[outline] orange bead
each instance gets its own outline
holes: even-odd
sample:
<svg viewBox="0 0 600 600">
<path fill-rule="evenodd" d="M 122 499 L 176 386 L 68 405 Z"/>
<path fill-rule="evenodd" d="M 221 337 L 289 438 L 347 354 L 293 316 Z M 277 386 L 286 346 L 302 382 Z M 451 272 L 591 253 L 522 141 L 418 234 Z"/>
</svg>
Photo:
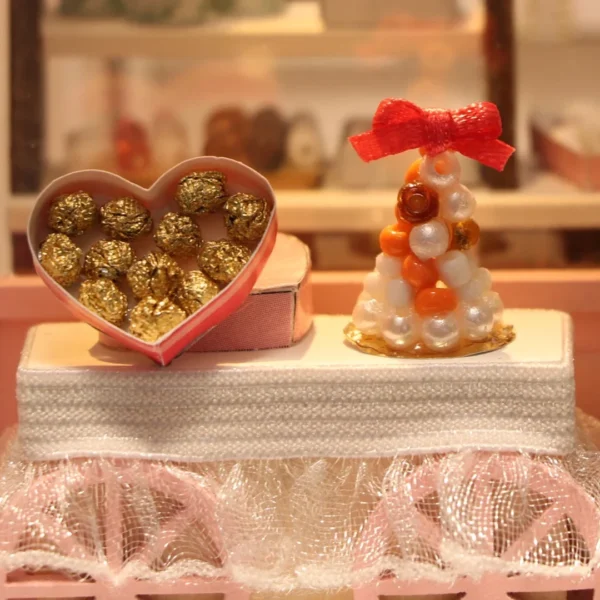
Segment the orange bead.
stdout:
<svg viewBox="0 0 600 600">
<path fill-rule="evenodd" d="M 409 235 L 412 227 L 408 222 L 399 221 L 398 223 L 385 227 L 381 232 L 379 238 L 380 247 L 382 252 L 388 255 L 396 257 L 404 257 L 410 252 L 409 239 Z"/>
<path fill-rule="evenodd" d="M 412 183 L 420 180 L 420 169 L 423 159 L 419 158 L 414 161 L 407 170 L 405 174 L 405 183 Z"/>
<path fill-rule="evenodd" d="M 451 249 L 467 250 L 478 244 L 480 237 L 480 229 L 477 223 L 472 218 L 467 220 L 456 223 L 452 226 L 452 232 Z"/>
<path fill-rule="evenodd" d="M 417 289 L 434 287 L 438 279 L 438 271 L 434 260 L 422 261 L 411 253 L 404 260 L 402 268 L 402 277 L 412 286 Z"/>
<path fill-rule="evenodd" d="M 458 299 L 456 294 L 452 289 L 446 288 L 426 288 L 417 293 L 415 300 L 415 309 L 418 314 L 423 317 L 428 316 L 441 315 L 455 310 L 458 305 Z"/>
</svg>

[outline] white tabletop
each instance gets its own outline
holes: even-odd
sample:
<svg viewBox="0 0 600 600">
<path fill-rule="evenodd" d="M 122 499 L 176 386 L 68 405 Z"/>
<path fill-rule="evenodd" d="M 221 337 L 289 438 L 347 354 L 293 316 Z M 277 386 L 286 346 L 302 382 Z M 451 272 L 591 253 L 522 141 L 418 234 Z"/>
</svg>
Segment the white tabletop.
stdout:
<svg viewBox="0 0 600 600">
<path fill-rule="evenodd" d="M 100 453 L 176 457 L 200 460 L 226 458 L 279 457 L 311 454 L 346 456 L 426 452 L 471 447 L 495 449 L 527 449 L 534 452 L 562 453 L 573 445 L 574 402 L 571 323 L 568 315 L 554 311 L 506 310 L 506 322 L 515 325 L 516 340 L 501 350 L 465 358 L 395 359 L 362 354 L 344 343 L 343 330 L 348 316 L 316 316 L 313 332 L 292 348 L 265 351 L 183 355 L 168 367 L 160 367 L 140 355 L 99 345 L 96 331 L 83 324 L 45 324 L 32 329 L 20 366 L 18 393 L 22 440 L 33 456 Z"/>
</svg>

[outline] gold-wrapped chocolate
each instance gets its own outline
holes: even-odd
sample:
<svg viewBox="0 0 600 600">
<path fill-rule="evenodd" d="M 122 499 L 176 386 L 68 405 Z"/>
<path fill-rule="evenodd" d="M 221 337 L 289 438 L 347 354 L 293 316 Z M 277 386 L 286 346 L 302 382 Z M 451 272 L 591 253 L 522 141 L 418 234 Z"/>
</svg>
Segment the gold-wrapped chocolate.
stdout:
<svg viewBox="0 0 600 600">
<path fill-rule="evenodd" d="M 117 240 L 100 240 L 91 246 L 85 258 L 84 265 L 84 274 L 93 279 L 100 278 L 104 278 L 114 280 L 126 274 L 135 259 L 135 254 L 132 247 L 128 242 Z"/>
<path fill-rule="evenodd" d="M 137 337 L 147 342 L 154 342 L 182 322 L 186 317 L 185 311 L 167 298 L 159 299 L 152 297 L 146 297 L 137 304 L 130 313 L 130 332 Z"/>
<path fill-rule="evenodd" d="M 182 212 L 187 215 L 196 214 L 201 214 L 214 212 L 222 207 L 226 199 L 226 193 L 225 188 L 226 182 L 226 178 L 225 174 L 218 171 L 206 171 L 202 172 L 193 172 L 181 179 L 177 187 L 175 198 Z"/>
<path fill-rule="evenodd" d="M 245 246 L 241 244 L 227 240 L 205 242 L 201 247 L 197 258 L 200 269 L 209 277 L 217 282 L 226 284 L 232 281 L 238 274 L 250 259 L 251 255 L 251 251 Z"/>
<path fill-rule="evenodd" d="M 225 224 L 230 237 L 235 240 L 248 242 L 260 240 L 268 225 L 270 214 L 270 207 L 266 200 L 247 193 L 238 193 L 228 198 L 224 205 L 225 215 Z"/>
<path fill-rule="evenodd" d="M 80 288 L 79 295 L 79 301 L 90 310 L 112 324 L 119 325 L 124 321 L 127 314 L 128 306 L 128 301 L 127 297 L 117 286 L 111 279 L 91 279 L 83 282 Z"/>
<path fill-rule="evenodd" d="M 110 201 L 101 208 L 101 220 L 102 228 L 109 237 L 120 240 L 129 241 L 150 232 L 152 228 L 152 218 L 150 212 L 136 200 L 130 197 L 122 197 Z"/>
<path fill-rule="evenodd" d="M 81 191 L 74 193 L 61 195 L 54 199 L 50 206 L 48 217 L 48 225 L 53 231 L 70 236 L 77 236 L 82 234 L 94 225 L 98 218 L 98 209 L 95 202 L 91 196 L 85 192 Z"/>
<path fill-rule="evenodd" d="M 83 251 L 76 245 L 75 245 L 67 235 L 60 233 L 54 233 L 49 235 L 41 245 L 38 256 L 40 263 L 47 273 L 58 283 L 64 287 L 68 287 L 74 284 L 80 276 L 82 268 L 82 264 Z"/>
<path fill-rule="evenodd" d="M 185 275 L 176 291 L 174 295 L 174 301 L 189 315 L 195 312 L 202 306 L 214 298 L 219 292 L 219 288 L 217 284 L 200 271 L 190 271 Z"/>
<path fill-rule="evenodd" d="M 168 255 L 160 251 L 152 252 L 142 259 L 134 262 L 127 273 L 127 280 L 135 297 L 139 299 L 151 296 L 157 299 L 161 299 L 171 295 L 178 286 L 183 276 L 183 271 L 176 261 Z"/>
<path fill-rule="evenodd" d="M 164 215 L 157 228 L 154 235 L 154 239 L 158 247 L 168 254 L 175 256 L 192 256 L 196 253 L 201 241 L 201 233 L 197 224 L 188 216 L 170 212 Z"/>
</svg>

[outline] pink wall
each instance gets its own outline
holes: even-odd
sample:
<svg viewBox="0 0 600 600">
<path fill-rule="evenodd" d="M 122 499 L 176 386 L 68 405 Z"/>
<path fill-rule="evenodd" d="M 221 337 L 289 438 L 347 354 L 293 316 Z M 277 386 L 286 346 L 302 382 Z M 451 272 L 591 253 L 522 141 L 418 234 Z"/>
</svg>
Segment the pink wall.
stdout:
<svg viewBox="0 0 600 600">
<path fill-rule="evenodd" d="M 494 273 L 495 287 L 501 294 L 507 307 L 538 308 L 553 308 L 571 313 L 575 323 L 575 341 L 577 400 L 580 407 L 600 418 L 596 391 L 600 386 L 600 270 L 561 270 L 557 271 L 499 271 Z M 23 340 L 29 327 L 43 321 L 71 321 L 70 315 L 36 276 L 0 278 L 0 384 L 3 390 L 0 417 L 0 429 L 16 422 L 15 375 Z M 332 314 L 349 313 L 358 294 L 364 274 L 359 272 L 318 272 L 313 274 L 315 312 Z"/>
</svg>

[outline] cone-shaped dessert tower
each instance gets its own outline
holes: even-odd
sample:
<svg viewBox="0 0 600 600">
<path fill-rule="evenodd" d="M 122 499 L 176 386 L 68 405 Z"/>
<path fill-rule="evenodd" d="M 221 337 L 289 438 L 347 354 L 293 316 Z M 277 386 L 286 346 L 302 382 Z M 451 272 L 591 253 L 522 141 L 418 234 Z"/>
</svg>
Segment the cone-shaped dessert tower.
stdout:
<svg viewBox="0 0 600 600">
<path fill-rule="evenodd" d="M 503 305 L 499 294 L 492 290 L 491 272 L 476 265 L 476 249 L 480 232 L 474 217 L 476 206 L 474 195 L 460 182 L 460 166 L 455 150 L 461 143 L 450 139 L 456 132 L 450 119 L 460 111 L 432 111 L 434 128 L 421 125 L 421 135 L 417 140 L 422 156 L 407 171 L 404 184 L 399 191 L 395 212 L 396 221 L 382 230 L 379 238 L 381 253 L 376 257 L 375 270 L 366 276 L 363 288 L 354 308 L 351 323 L 346 329 L 347 338 L 364 351 L 390 355 L 405 356 L 465 355 L 495 349 L 513 340 L 512 328 L 502 323 Z M 378 127 L 382 104 L 374 120 L 373 131 L 350 139 L 358 152 L 366 160 L 397 152 L 398 122 L 391 129 Z M 494 138 L 491 149 L 504 153 L 505 157 L 491 156 L 489 144 L 483 162 L 498 167 L 499 161 L 505 162 L 513 150 Z M 440 113 L 444 114 L 446 121 L 440 124 Z M 404 109 L 409 103 L 397 100 Z M 482 138 L 473 141 L 481 147 Z M 421 111 L 426 122 L 428 111 Z"/>
</svg>

